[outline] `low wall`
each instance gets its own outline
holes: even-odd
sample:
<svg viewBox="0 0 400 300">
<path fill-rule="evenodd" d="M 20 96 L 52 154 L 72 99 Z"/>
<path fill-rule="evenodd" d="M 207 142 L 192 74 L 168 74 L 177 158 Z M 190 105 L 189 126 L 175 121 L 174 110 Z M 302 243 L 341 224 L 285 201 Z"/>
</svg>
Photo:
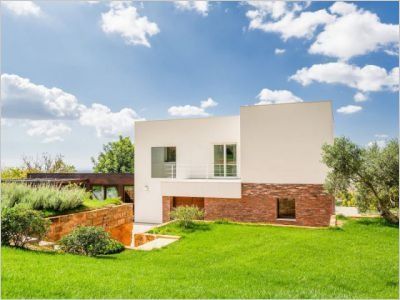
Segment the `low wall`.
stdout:
<svg viewBox="0 0 400 300">
<path fill-rule="evenodd" d="M 131 245 L 133 224 L 133 204 L 129 203 L 108 207 L 95 210 L 85 211 L 66 215 L 62 215 L 48 218 L 51 222 L 50 228 L 47 234 L 46 239 L 50 241 L 57 241 L 70 232 L 77 226 L 101 226 L 115 239 L 127 246 Z"/>
</svg>

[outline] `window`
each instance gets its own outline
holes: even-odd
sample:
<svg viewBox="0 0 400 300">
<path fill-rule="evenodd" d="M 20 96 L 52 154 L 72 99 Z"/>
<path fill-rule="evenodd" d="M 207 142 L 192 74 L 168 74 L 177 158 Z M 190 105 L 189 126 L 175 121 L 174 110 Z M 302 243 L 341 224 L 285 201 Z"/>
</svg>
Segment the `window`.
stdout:
<svg viewBox="0 0 400 300">
<path fill-rule="evenodd" d="M 214 145 L 214 176 L 219 177 L 233 177 L 237 176 L 237 151 L 236 144 L 223 144 L 219 145 Z"/>
<path fill-rule="evenodd" d="M 107 187 L 106 188 L 106 198 L 115 198 L 119 197 L 117 188 L 114 186 L 109 186 Z"/>
<path fill-rule="evenodd" d="M 277 200 L 277 204 L 278 208 L 277 207 L 278 214 L 278 218 L 283 219 L 295 219 L 296 215 L 295 214 L 295 199 L 291 198 L 280 198 Z"/>
<path fill-rule="evenodd" d="M 98 200 L 104 200 L 104 187 L 102 186 L 93 186 L 92 189 L 92 193 L 94 198 Z"/>
<path fill-rule="evenodd" d="M 176 147 L 151 147 L 151 164 L 152 162 L 151 170 L 152 178 L 176 178 Z"/>
</svg>

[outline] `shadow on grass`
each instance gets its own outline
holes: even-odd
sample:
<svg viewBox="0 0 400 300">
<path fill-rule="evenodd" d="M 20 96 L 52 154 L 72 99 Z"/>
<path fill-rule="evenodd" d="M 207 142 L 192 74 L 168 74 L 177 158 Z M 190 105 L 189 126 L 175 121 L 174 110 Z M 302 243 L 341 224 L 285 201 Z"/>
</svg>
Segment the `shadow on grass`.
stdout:
<svg viewBox="0 0 400 300">
<path fill-rule="evenodd" d="M 384 219 L 380 217 L 376 218 L 361 218 L 356 220 L 355 222 L 361 225 L 369 226 L 373 225 L 374 226 L 378 225 L 380 226 L 384 226 L 398 228 L 398 224 L 393 224 Z"/>
<path fill-rule="evenodd" d="M 184 228 L 186 227 L 181 227 L 182 232 L 189 233 L 191 233 L 197 231 L 209 231 L 210 229 L 210 225 L 206 223 L 203 223 L 197 222 L 195 223 L 189 225 L 191 226 Z"/>
</svg>

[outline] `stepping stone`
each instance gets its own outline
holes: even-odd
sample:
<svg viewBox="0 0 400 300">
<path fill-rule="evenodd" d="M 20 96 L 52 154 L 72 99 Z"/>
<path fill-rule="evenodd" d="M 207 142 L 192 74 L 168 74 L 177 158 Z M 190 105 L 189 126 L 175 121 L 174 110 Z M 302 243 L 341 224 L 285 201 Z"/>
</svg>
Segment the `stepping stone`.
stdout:
<svg viewBox="0 0 400 300">
<path fill-rule="evenodd" d="M 140 246 L 135 248 L 135 249 L 140 250 L 149 251 L 154 249 L 158 249 L 166 246 L 178 240 L 179 239 L 163 238 L 158 238 L 154 240 L 144 244 Z"/>
</svg>

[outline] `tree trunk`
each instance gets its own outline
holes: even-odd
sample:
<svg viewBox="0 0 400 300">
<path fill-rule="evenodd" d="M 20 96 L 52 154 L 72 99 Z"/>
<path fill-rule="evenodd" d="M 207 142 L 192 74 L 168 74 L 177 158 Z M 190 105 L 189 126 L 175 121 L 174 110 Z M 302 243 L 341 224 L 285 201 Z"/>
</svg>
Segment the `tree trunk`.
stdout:
<svg viewBox="0 0 400 300">
<path fill-rule="evenodd" d="M 394 224 L 398 225 L 399 223 L 399 219 L 398 215 L 397 215 L 393 213 L 388 209 L 381 209 L 380 213 L 383 218 L 392 224 Z"/>
</svg>

